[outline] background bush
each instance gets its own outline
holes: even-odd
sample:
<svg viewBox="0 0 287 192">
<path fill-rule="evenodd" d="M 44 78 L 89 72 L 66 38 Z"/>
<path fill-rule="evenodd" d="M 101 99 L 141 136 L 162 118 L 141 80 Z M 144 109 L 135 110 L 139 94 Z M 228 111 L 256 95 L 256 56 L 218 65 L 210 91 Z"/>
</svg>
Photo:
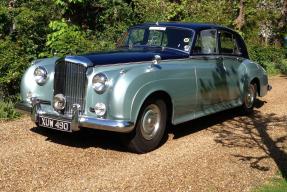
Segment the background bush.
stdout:
<svg viewBox="0 0 287 192">
<path fill-rule="evenodd" d="M 14 106 L 13 102 L 6 102 L 0 101 L 0 121 L 6 120 L 13 119 L 20 117 L 20 114 L 14 110 Z"/>
<path fill-rule="evenodd" d="M 20 80 L 23 73 L 33 60 L 38 58 L 51 57 L 55 55 L 60 56 L 111 49 L 115 47 L 115 42 L 128 27 L 135 24 L 146 22 L 169 21 L 198 22 L 204 22 L 221 24 L 236 30 L 243 36 L 247 43 L 251 58 L 261 64 L 270 74 L 287 73 L 286 65 L 286 51 L 283 47 L 283 38 L 287 33 L 286 21 L 287 17 L 287 0 L 268 0 L 264 1 L 258 0 L 212 0 L 208 1 L 192 0 L 183 0 L 179 1 L 169 0 L 46 0 L 9 0 L 0 2 L 0 102 L 8 102 L 7 106 L 11 106 L 8 101 L 16 102 L 18 98 Z M 6 114 L 7 107 L 0 108 L 0 114 Z"/>
<path fill-rule="evenodd" d="M 285 50 L 282 48 L 278 48 L 270 46 L 269 47 L 255 46 L 249 46 L 249 50 L 250 58 L 254 61 L 255 61 L 265 68 L 269 74 L 274 75 L 279 73 L 283 73 L 287 74 L 286 72 L 287 72 L 285 56 Z"/>
</svg>

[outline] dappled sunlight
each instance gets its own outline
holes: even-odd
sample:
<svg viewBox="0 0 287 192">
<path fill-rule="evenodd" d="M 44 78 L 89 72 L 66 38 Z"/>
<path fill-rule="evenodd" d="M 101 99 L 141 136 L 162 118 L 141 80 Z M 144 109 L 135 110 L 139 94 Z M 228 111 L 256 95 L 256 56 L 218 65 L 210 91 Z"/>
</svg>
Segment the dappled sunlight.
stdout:
<svg viewBox="0 0 287 192">
<path fill-rule="evenodd" d="M 215 141 L 225 147 L 233 148 L 237 149 L 233 156 L 237 158 L 241 161 L 249 163 L 251 167 L 263 171 L 269 170 L 269 167 L 263 162 L 267 159 L 273 159 L 277 166 L 280 171 L 285 179 L 287 178 L 287 132 L 287 116 L 279 116 L 273 113 L 267 114 L 262 113 L 256 110 L 253 115 L 249 117 L 241 116 L 243 117 L 235 117 L 235 118 L 212 127 L 208 129 L 216 134 Z M 247 154 L 239 149 L 241 148 L 248 148 L 256 150 L 255 153 Z M 258 150 L 260 151 L 258 154 Z"/>
</svg>

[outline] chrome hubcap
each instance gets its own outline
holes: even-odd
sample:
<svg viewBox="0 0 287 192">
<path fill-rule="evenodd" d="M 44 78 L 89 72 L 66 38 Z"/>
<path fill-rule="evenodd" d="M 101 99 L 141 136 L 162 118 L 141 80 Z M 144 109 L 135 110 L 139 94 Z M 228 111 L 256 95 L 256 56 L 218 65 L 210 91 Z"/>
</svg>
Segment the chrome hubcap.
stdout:
<svg viewBox="0 0 287 192">
<path fill-rule="evenodd" d="M 251 108 L 252 107 L 255 100 L 255 96 L 256 94 L 255 89 L 253 85 L 250 85 L 247 92 L 245 100 L 245 104 L 247 108 Z"/>
<path fill-rule="evenodd" d="M 161 117 L 161 113 L 159 108 L 157 105 L 151 104 L 145 109 L 142 120 L 142 125 L 141 132 L 143 136 L 146 140 L 150 140 L 154 138 L 158 131 L 160 126 Z"/>
</svg>

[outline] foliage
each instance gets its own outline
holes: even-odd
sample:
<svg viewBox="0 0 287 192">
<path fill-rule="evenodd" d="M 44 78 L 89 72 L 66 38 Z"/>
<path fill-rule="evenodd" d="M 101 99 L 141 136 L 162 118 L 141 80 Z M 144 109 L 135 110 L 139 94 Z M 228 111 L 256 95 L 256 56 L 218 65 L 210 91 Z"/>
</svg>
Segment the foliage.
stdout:
<svg viewBox="0 0 287 192">
<path fill-rule="evenodd" d="M 271 47 L 254 46 L 250 46 L 249 48 L 249 52 L 251 59 L 255 61 L 261 65 L 266 69 L 269 74 L 278 74 L 279 72 L 286 73 L 286 63 L 284 63 L 284 49 L 281 48 Z"/>
<path fill-rule="evenodd" d="M 52 55 L 56 54 L 62 56 L 69 54 L 75 54 L 83 52 L 89 50 L 87 51 L 93 50 L 94 47 L 92 42 L 87 39 L 85 32 L 81 31 L 78 26 L 70 24 L 69 24 L 63 19 L 60 21 L 54 21 L 50 22 L 49 27 L 52 31 L 52 33 L 48 34 L 47 39 L 46 45 L 52 54 Z M 42 52 L 41 56 L 52 56 L 48 54 L 46 55 L 45 55 Z"/>
<path fill-rule="evenodd" d="M 30 62 L 38 57 L 39 53 L 46 49 L 45 45 L 46 37 L 49 32 L 47 26 L 49 22 L 49 18 L 53 19 L 53 15 L 56 9 L 54 5 L 49 2 L 44 2 L 36 0 L 30 1 L 21 0 L 23 1 L 14 1 L 18 4 L 14 4 L 13 7 L 7 4 L 0 3 L 0 70 L 0 90 L 2 99 L 6 100 L 7 98 L 15 100 L 16 96 L 19 91 L 19 85 L 21 77 L 24 71 L 29 65 Z"/>
<path fill-rule="evenodd" d="M 2 94 L 3 99 L 14 97 L 19 91 L 19 83 L 22 75 L 24 71 L 28 66 L 29 61 L 29 57 L 26 53 L 26 52 L 18 43 L 14 43 L 12 40 L 7 38 L 8 39 L 1 40 L 0 38 L 0 64 L 1 62 L 0 69 L 0 90 L 2 90 Z"/>
<path fill-rule="evenodd" d="M 15 111 L 14 106 L 15 105 L 11 102 L 6 102 L 0 101 L 0 121 L 3 120 L 14 119 L 19 117 L 20 115 L 19 113 Z"/>
</svg>

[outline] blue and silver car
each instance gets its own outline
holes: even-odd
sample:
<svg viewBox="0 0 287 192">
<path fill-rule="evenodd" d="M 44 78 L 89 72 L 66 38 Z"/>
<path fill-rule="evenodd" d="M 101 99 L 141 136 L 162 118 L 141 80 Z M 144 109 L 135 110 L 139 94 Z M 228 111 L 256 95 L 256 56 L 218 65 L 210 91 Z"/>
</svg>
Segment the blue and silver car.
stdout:
<svg viewBox="0 0 287 192">
<path fill-rule="evenodd" d="M 210 24 L 178 23 L 147 23 L 131 27 L 117 44 L 117 49 L 109 52 L 99 52 L 82 55 L 68 56 L 61 58 L 56 57 L 34 61 L 24 74 L 21 84 L 21 94 L 22 100 L 16 108 L 29 112 L 37 126 L 71 132 L 87 128 L 126 133 L 127 144 L 129 148 L 138 153 L 144 153 L 157 148 L 165 133 L 168 124 L 176 125 L 184 122 L 231 108 L 240 107 L 245 113 L 251 113 L 257 96 L 264 97 L 271 88 L 268 82 L 266 71 L 259 65 L 249 59 L 245 43 L 239 34 L 232 30 L 222 26 Z"/>
</svg>

